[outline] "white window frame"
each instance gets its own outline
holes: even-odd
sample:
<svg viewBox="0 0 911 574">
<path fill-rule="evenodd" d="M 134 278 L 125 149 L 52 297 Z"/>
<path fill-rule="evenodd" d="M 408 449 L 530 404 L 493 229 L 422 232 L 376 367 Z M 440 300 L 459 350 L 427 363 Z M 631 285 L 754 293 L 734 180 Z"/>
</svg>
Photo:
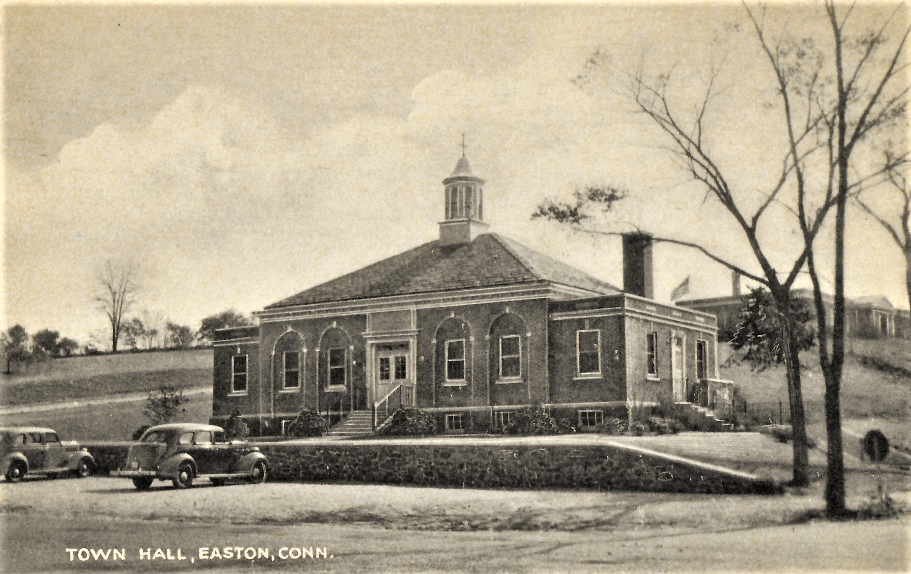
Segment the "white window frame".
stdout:
<svg viewBox="0 0 911 574">
<path fill-rule="evenodd" d="M 249 355 L 244 354 L 242 355 L 233 355 L 231 362 L 231 389 L 230 394 L 235 395 L 246 395 L 249 388 Z M 245 370 L 241 373 L 236 371 L 235 367 L 236 359 L 243 357 Z M 236 377 L 242 373 L 244 380 L 244 390 L 237 390 L 236 385 Z"/>
<path fill-rule="evenodd" d="M 512 334 L 510 335 L 501 335 L 498 342 L 499 348 L 499 359 L 498 382 L 520 382 L 522 379 L 522 335 Z M 519 372 L 518 375 L 504 376 L 503 371 L 503 361 L 504 357 L 503 352 L 503 340 L 512 338 L 518 339 L 518 355 L 509 355 L 508 358 L 518 357 Z"/>
<path fill-rule="evenodd" d="M 464 433 L 465 429 L 465 417 L 464 413 L 447 413 L 445 420 L 445 431 L 449 433 Z M 458 428 L 453 428 L 452 422 L 458 420 Z"/>
<path fill-rule="evenodd" d="M 302 382 L 301 353 L 298 351 L 282 351 L 282 392 L 288 392 L 299 391 L 302 387 Z M 289 371 L 287 367 L 287 357 L 289 353 L 293 353 L 297 355 L 297 368 Z M 288 386 L 287 381 L 287 376 L 288 372 L 296 372 L 298 378 L 296 386 Z"/>
<path fill-rule="evenodd" d="M 707 379 L 709 371 L 708 368 L 708 343 L 706 340 L 696 339 L 695 346 L 695 361 L 696 379 Z M 700 361 L 702 365 L 703 372 L 701 378 L 699 373 L 700 367 Z M 702 353 L 700 357 L 700 346 L 702 349 Z"/>
<path fill-rule="evenodd" d="M 578 419 L 580 428 L 596 428 L 604 425 L 604 414 L 602 409 L 578 409 Z M 595 425 L 583 425 L 583 413 L 590 415 L 594 415 Z"/>
<path fill-rule="evenodd" d="M 577 378 L 600 378 L 602 374 L 601 332 L 601 329 L 583 329 L 576 332 L 576 364 L 577 368 L 576 372 Z M 598 370 L 596 371 L 582 372 L 581 367 L 581 362 L 582 352 L 580 342 L 582 333 L 597 333 L 597 346 L 596 346 Z"/>
<path fill-rule="evenodd" d="M 467 348 L 466 339 L 461 339 L 446 340 L 444 343 L 444 353 L 445 357 L 444 364 L 444 386 L 463 386 L 467 384 L 467 380 L 465 376 L 467 372 Z M 462 342 L 462 358 L 455 361 L 461 361 L 463 377 L 460 379 L 449 379 L 449 365 L 450 361 L 449 352 L 451 343 L 457 343 Z"/>
<path fill-rule="evenodd" d="M 403 354 L 393 355 L 391 365 L 392 369 L 392 373 L 391 373 L 393 381 L 408 381 L 408 362 L 407 355 Z M 399 371 L 398 367 L 400 358 L 404 362 L 405 368 L 405 372 L 403 377 L 398 377 Z"/>
<path fill-rule="evenodd" d="M 650 379 L 659 379 L 658 342 L 658 332 L 650 332 L 646 334 L 647 341 L 646 348 L 647 346 L 646 358 L 647 362 L 646 369 L 646 376 Z M 649 351 L 650 345 L 653 349 L 650 353 Z"/>
<path fill-rule="evenodd" d="M 327 349 L 326 356 L 327 379 L 326 380 L 327 385 L 326 389 L 335 391 L 339 390 L 343 390 L 347 388 L 348 376 L 349 372 L 348 347 L 334 347 Z M 332 385 L 332 373 L 333 369 L 339 369 L 339 367 L 334 367 L 333 368 L 331 358 L 333 351 L 338 351 L 340 350 L 344 352 L 343 369 L 343 383 L 339 385 Z"/>
</svg>

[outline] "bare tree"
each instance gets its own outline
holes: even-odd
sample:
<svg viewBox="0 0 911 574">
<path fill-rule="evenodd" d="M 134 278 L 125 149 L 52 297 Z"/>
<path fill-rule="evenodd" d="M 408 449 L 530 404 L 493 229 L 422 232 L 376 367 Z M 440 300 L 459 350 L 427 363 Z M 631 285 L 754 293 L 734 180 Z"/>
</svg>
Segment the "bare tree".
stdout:
<svg viewBox="0 0 911 574">
<path fill-rule="evenodd" d="M 813 244 L 814 237 L 807 232 L 806 214 L 801 214 L 801 224 L 808 252 L 808 268 L 813 284 L 819 334 L 819 359 L 825 381 L 825 406 L 827 437 L 827 478 L 825 494 L 827 512 L 831 515 L 844 514 L 847 510 L 845 503 L 844 460 L 840 409 L 840 388 L 844 362 L 845 316 L 844 280 L 845 274 L 845 228 L 849 195 L 885 171 L 890 172 L 895 167 L 890 165 L 869 174 L 862 173 L 852 158 L 860 144 L 886 128 L 908 129 L 900 122 L 906 111 L 908 90 L 907 75 L 903 73 L 908 63 L 901 60 L 910 29 L 905 23 L 908 16 L 904 7 L 895 8 L 880 27 L 851 32 L 853 5 L 842 9 L 832 0 L 826 0 L 825 8 L 832 34 L 835 78 L 835 98 L 832 106 L 824 110 L 823 120 L 829 171 L 826 183 L 829 195 L 833 193 L 836 205 L 834 266 L 835 272 L 831 352 L 828 345 L 827 321 Z M 889 32 L 895 32 L 894 44 L 889 45 Z M 860 173 L 852 177 L 852 169 Z M 798 168 L 798 180 L 803 175 Z M 761 27 L 756 24 L 761 37 Z"/>
<path fill-rule="evenodd" d="M 885 173 L 887 166 L 848 180 L 848 165 L 856 144 L 892 124 L 904 108 L 905 89 L 885 90 L 900 69 L 896 64 L 904 43 L 904 36 L 874 76 L 859 74 L 862 66 L 874 63 L 872 55 L 885 41 L 885 31 L 892 19 L 875 30 L 863 29 L 847 38 L 841 33 L 847 19 L 837 20 L 834 4 L 828 3 L 824 14 L 835 32 L 834 42 L 822 49 L 818 46 L 827 42 L 813 36 L 795 37 L 784 24 L 773 40 L 769 35 L 766 9 L 756 12 L 744 5 L 761 50 L 765 54 L 777 98 L 766 107 L 778 110 L 786 144 L 780 151 L 779 168 L 768 188 L 756 193 L 755 181 L 730 178 L 737 166 L 724 163 L 722 155 L 712 148 L 709 111 L 723 90 L 719 85 L 722 67 L 713 62 L 707 83 L 694 105 L 679 94 L 673 67 L 649 77 L 641 68 L 630 76 L 629 92 L 636 109 L 658 128 L 667 143 L 665 148 L 682 171 L 703 190 L 705 200 L 715 200 L 727 211 L 751 250 L 758 273 L 748 272 L 746 263 L 730 261 L 699 243 L 647 230 L 654 240 L 689 247 L 769 289 L 781 320 L 781 338 L 784 349 L 794 441 L 792 485 L 809 484 L 807 439 L 800 373 L 800 357 L 791 302 L 794 283 L 807 266 L 813 279 L 819 333 L 824 337 L 827 328 L 813 249 L 829 213 L 836 211 L 836 298 L 833 346 L 841 349 L 830 358 L 824 338 L 820 342 L 820 361 L 827 376 L 826 407 L 830 460 L 826 499 L 829 512 L 837 513 L 844 509 L 843 468 L 835 458 L 841 456 L 840 420 L 837 415 L 844 326 L 843 267 L 844 241 L 844 197 Z M 543 202 L 533 216 L 552 219 L 587 233 L 615 235 L 619 232 L 594 226 L 595 209 L 610 213 L 615 203 L 627 196 L 626 192 L 608 185 L 576 192 L 574 203 Z M 804 240 L 784 266 L 767 231 L 783 234 L 781 214 L 790 215 L 792 225 Z M 847 46 L 859 55 L 857 68 L 844 83 L 842 50 Z M 602 72 L 611 64 L 605 52 L 597 51 L 586 63 L 589 75 Z M 830 497 L 829 486 L 841 484 L 840 496 L 836 487 Z M 856 107 L 849 126 L 845 116 Z"/>
<path fill-rule="evenodd" d="M 136 282 L 138 267 L 134 262 L 119 263 L 107 259 L 98 278 L 102 291 L 95 299 L 107 316 L 110 323 L 110 336 L 112 351 L 116 353 L 125 314 L 135 302 L 138 294 L 138 286 Z"/>
</svg>

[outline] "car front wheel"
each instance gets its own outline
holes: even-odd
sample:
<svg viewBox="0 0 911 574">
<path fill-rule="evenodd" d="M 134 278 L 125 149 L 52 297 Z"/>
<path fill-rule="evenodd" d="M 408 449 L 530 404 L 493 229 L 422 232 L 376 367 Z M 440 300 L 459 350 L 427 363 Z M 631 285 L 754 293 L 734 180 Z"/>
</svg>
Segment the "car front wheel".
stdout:
<svg viewBox="0 0 911 574">
<path fill-rule="evenodd" d="M 139 477 L 131 479 L 136 489 L 141 490 L 145 490 L 149 489 L 152 484 L 154 479 L 150 477 Z"/>
<path fill-rule="evenodd" d="M 21 461 L 12 461 L 5 476 L 8 482 L 15 483 L 20 481 L 26 473 L 26 465 Z"/>
<path fill-rule="evenodd" d="M 262 483 L 266 481 L 267 473 L 267 469 L 266 464 L 262 461 L 257 461 L 253 466 L 250 477 L 249 481 L 254 484 L 258 484 Z"/>
<path fill-rule="evenodd" d="M 87 459 L 81 459 L 77 464 L 73 471 L 74 476 L 78 478 L 85 478 L 91 474 L 91 467 Z"/>
<path fill-rule="evenodd" d="M 178 468 L 176 477 L 172 481 L 175 488 L 182 489 L 188 488 L 192 485 L 193 479 L 193 473 L 192 466 L 187 462 L 181 464 Z"/>
</svg>

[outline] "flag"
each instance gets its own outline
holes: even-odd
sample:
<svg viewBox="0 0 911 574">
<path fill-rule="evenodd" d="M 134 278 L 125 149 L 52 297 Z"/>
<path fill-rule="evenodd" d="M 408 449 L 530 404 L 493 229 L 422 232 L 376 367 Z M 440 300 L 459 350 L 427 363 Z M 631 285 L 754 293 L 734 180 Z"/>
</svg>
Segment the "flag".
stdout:
<svg viewBox="0 0 911 574">
<path fill-rule="evenodd" d="M 689 275 L 682 283 L 673 290 L 670 297 L 672 301 L 674 301 L 688 294 L 690 288 L 689 283 L 690 279 Z"/>
</svg>

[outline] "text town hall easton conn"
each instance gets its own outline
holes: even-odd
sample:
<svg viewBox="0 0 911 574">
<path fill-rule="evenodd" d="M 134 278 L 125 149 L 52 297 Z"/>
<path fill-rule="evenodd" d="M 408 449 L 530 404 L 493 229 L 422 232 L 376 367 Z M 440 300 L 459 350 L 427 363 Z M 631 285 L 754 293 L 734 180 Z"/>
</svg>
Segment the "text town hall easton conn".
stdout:
<svg viewBox="0 0 911 574">
<path fill-rule="evenodd" d="M 473 432 L 507 424 L 512 414 L 530 405 L 541 405 L 556 417 L 573 419 L 581 428 L 600 426 L 607 417 L 628 418 L 635 407 L 654 407 L 662 394 L 679 403 L 686 402 L 695 383 L 729 396 L 730 383 L 717 380 L 717 330 L 715 316 L 653 301 L 652 248 L 647 236 L 633 235 L 623 237 L 623 290 L 495 233 L 489 233 L 484 218 L 484 180 L 474 175 L 463 152 L 452 174 L 443 181 L 445 219 L 440 223 L 438 239 L 271 304 L 255 314 L 260 326 L 219 330 L 214 345 L 213 424 L 224 424 L 230 415 L 239 413 L 254 435 L 276 434 L 303 409 L 369 421 L 368 430 L 378 425 L 400 405 L 435 413 L 439 429 L 449 432 Z"/>
</svg>

